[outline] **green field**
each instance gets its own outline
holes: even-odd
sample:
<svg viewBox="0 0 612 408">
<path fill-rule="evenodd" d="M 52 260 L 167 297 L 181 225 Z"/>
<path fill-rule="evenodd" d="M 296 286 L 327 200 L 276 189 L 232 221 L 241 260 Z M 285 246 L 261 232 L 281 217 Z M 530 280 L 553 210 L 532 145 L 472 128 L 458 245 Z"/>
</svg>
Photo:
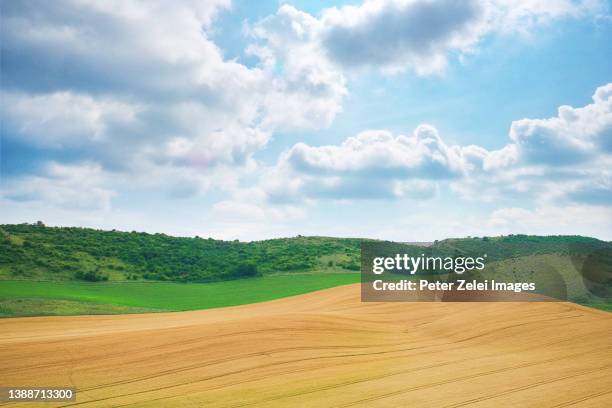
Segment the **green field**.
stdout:
<svg viewBox="0 0 612 408">
<path fill-rule="evenodd" d="M 43 282 L 33 281 L 0 281 L 0 316 L 64 315 L 134 313 L 156 311 L 181 311 L 231 306 L 258 302 L 296 295 L 341 285 L 359 282 L 360 277 L 359 273 L 309 273 L 299 274 L 271 275 L 255 278 L 209 283 L 124 282 L 91 283 L 68 281 Z"/>
</svg>

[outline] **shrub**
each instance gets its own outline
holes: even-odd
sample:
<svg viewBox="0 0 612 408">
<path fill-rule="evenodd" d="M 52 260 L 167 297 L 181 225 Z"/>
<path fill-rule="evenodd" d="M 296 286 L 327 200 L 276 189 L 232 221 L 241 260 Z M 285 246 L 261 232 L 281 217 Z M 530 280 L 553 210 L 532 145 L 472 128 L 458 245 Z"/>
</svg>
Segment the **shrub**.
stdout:
<svg viewBox="0 0 612 408">
<path fill-rule="evenodd" d="M 231 276 L 238 277 L 250 277 L 261 276 L 257 269 L 256 265 L 248 263 L 243 263 L 245 264 L 240 264 L 235 267 L 231 272 Z"/>
<path fill-rule="evenodd" d="M 101 273 L 97 271 L 92 271 L 87 272 L 77 271 L 74 275 L 75 278 L 79 280 L 87 281 L 91 282 L 108 281 L 108 276 Z"/>
</svg>

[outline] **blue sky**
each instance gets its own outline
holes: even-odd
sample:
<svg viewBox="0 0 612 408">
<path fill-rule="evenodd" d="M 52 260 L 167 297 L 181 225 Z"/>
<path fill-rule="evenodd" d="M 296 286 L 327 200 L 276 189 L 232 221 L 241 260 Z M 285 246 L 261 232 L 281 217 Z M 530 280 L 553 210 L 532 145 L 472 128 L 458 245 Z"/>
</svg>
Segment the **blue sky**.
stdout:
<svg viewBox="0 0 612 408">
<path fill-rule="evenodd" d="M 612 21 L 609 2 L 593 0 L 497 0 L 475 1 L 384 0 L 363 2 L 186 0 L 172 5 L 158 1 L 50 2 L 2 2 L 2 95 L 0 223 L 43 221 L 51 225 L 71 225 L 248 240 L 301 234 L 368 237 L 409 241 L 515 233 L 548 234 L 581 234 L 612 240 Z"/>
</svg>

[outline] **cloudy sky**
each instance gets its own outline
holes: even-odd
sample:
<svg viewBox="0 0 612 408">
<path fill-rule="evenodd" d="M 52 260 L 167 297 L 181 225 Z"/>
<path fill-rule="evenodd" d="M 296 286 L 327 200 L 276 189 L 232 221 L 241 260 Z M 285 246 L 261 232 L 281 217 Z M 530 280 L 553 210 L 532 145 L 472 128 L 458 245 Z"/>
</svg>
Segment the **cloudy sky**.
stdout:
<svg viewBox="0 0 612 408">
<path fill-rule="evenodd" d="M 43 221 L 48 224 L 157 232 L 179 235 L 249 240 L 300 234 L 367 237 L 409 241 L 515 233 L 548 234 L 581 234 L 612 240 L 612 10 L 604 0 L 392 0 L 335 2 L 304 0 L 288 1 L 209 0 L 161 1 L 104 0 L 1 1 L 1 168 L 0 223 Z"/>
</svg>

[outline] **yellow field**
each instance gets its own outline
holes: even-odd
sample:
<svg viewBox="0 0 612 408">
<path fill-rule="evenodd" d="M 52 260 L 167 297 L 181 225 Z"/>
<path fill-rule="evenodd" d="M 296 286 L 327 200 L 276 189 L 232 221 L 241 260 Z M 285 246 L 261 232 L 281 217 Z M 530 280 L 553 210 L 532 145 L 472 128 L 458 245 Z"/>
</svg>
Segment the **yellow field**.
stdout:
<svg viewBox="0 0 612 408">
<path fill-rule="evenodd" d="M 38 406 L 127 407 L 273 407 L 501 407 L 612 407 L 612 314 L 567 303 L 360 303 L 359 285 L 350 285 L 285 299 L 244 306 L 202 311 L 161 314 L 3 319 L 0 323 L 0 384 L 6 386 L 77 386 L 77 403 L 44 404 Z"/>
</svg>

